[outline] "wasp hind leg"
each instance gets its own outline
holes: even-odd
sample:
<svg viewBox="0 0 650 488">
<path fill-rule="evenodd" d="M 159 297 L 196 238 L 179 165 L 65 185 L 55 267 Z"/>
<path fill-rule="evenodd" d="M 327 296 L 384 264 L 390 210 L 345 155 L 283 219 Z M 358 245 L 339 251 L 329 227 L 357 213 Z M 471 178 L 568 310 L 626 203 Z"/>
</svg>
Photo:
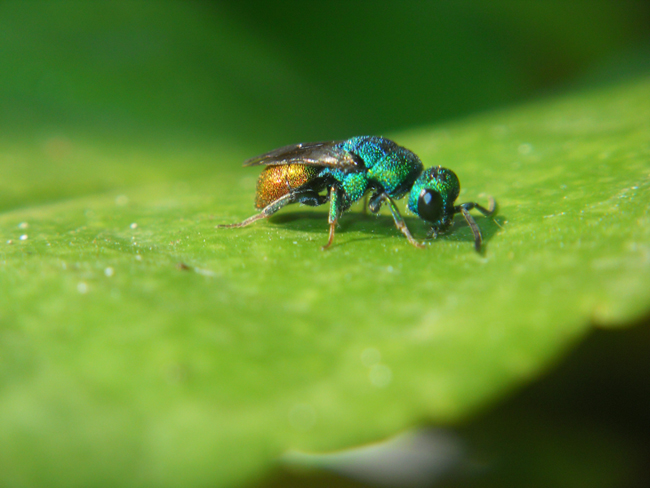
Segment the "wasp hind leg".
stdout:
<svg viewBox="0 0 650 488">
<path fill-rule="evenodd" d="M 216 228 L 239 228 L 247 226 L 254 222 L 271 216 L 285 206 L 294 203 L 302 203 L 309 206 L 318 206 L 328 202 L 329 195 L 319 195 L 316 191 L 309 190 L 307 191 L 294 191 L 282 196 L 262 209 L 260 213 L 254 215 L 239 223 L 217 225 Z"/>
</svg>

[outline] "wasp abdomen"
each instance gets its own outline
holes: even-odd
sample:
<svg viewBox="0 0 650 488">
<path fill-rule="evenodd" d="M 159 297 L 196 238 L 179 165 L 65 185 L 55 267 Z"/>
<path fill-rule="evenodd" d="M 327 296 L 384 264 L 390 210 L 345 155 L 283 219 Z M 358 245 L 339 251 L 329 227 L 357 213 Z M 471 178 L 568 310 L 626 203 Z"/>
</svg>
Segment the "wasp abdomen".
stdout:
<svg viewBox="0 0 650 488">
<path fill-rule="evenodd" d="M 285 165 L 273 165 L 265 167 L 259 177 L 257 184 L 255 205 L 257 209 L 262 209 L 284 196 L 315 180 L 318 176 L 322 168 L 315 166 L 299 164 L 289 164 Z"/>
</svg>

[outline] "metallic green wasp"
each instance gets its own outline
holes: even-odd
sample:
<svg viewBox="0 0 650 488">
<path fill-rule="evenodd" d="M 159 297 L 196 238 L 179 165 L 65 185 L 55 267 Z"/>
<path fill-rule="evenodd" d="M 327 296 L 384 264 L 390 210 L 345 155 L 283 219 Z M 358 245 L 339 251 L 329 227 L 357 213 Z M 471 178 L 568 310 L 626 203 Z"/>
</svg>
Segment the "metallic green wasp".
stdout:
<svg viewBox="0 0 650 488">
<path fill-rule="evenodd" d="M 390 140 L 374 136 L 360 136 L 343 141 L 304 143 L 284 147 L 245 161 L 244 166 L 266 165 L 257 182 L 256 205 L 259 213 L 239 223 L 216 226 L 222 228 L 233 228 L 246 226 L 258 220 L 269 217 L 288 204 L 299 203 L 311 206 L 318 206 L 329 202 L 329 238 L 323 249 L 328 248 L 333 243 L 336 225 L 341 215 L 355 202 L 369 194 L 368 207 L 375 214 L 385 202 L 391 211 L 396 226 L 413 245 L 420 248 L 425 246 L 412 236 L 394 201 L 408 195 L 408 209 L 430 225 L 429 238 L 449 229 L 456 213 L 461 213 L 471 228 L 477 252 L 481 249 L 482 239 L 480 229 L 468 211 L 475 208 L 488 217 L 494 213 L 496 206 L 494 199 L 490 199 L 489 210 L 474 202 L 454 204 L 460 192 L 460 184 L 455 172 L 440 166 L 426 169 L 414 153 Z"/>
</svg>

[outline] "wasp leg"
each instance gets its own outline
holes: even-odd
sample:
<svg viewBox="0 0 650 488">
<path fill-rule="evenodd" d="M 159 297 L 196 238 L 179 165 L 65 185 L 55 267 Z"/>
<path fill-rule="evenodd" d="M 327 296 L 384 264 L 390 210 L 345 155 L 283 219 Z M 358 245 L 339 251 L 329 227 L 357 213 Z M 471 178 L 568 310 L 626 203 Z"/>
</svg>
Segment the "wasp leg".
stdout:
<svg viewBox="0 0 650 488">
<path fill-rule="evenodd" d="M 383 202 L 387 202 L 396 226 L 406 237 L 413 246 L 420 248 L 425 248 L 426 245 L 415 240 L 409 230 L 394 201 L 385 193 L 376 193 L 370 198 L 369 207 L 372 213 L 376 213 L 378 212 Z"/>
<path fill-rule="evenodd" d="M 335 231 L 335 227 L 339 218 L 341 214 L 341 200 L 342 196 L 339 190 L 334 187 L 332 187 L 329 193 L 330 204 L 330 208 L 328 218 L 329 225 L 330 225 L 328 242 L 322 247 L 322 250 L 326 250 L 332 244 L 334 237 Z"/>
<path fill-rule="evenodd" d="M 484 216 L 490 216 L 496 211 L 496 202 L 493 197 L 489 197 L 489 208 L 487 209 L 475 202 L 469 202 L 458 205 L 453 209 L 457 212 L 461 212 L 469 226 L 473 234 L 475 242 L 475 248 L 477 252 L 480 252 L 482 241 L 482 236 L 479 228 L 469 211 L 474 208 L 480 211 Z"/>
<path fill-rule="evenodd" d="M 242 222 L 238 223 L 217 225 L 216 228 L 238 228 L 247 226 L 254 222 L 271 216 L 285 206 L 292 203 L 303 203 L 310 206 L 316 206 L 321 205 L 327 202 L 330 196 L 325 195 L 321 195 L 311 190 L 305 191 L 293 191 L 279 198 L 261 210 L 261 212 L 248 218 Z"/>
<path fill-rule="evenodd" d="M 459 205 L 455 207 L 456 212 L 460 211 L 460 208 L 464 208 L 467 210 L 476 209 L 480 211 L 483 215 L 487 216 L 491 216 L 495 212 L 496 208 L 496 201 L 492 196 L 488 197 L 489 201 L 489 205 L 488 210 L 479 204 L 475 202 L 467 202 Z"/>
<path fill-rule="evenodd" d="M 435 239 L 438 237 L 438 233 L 436 229 L 435 228 L 431 228 L 427 233 L 427 238 L 431 238 Z"/>
<path fill-rule="evenodd" d="M 471 215 L 466 207 L 462 205 L 458 206 L 458 207 L 469 226 L 473 234 L 475 242 L 475 248 L 477 252 L 480 252 L 481 247 L 482 243 L 482 236 L 480 230 L 478 226 Z"/>
<path fill-rule="evenodd" d="M 312 206 L 316 207 L 328 202 L 329 200 L 329 194 L 323 195 L 319 195 L 318 193 L 311 191 L 301 193 L 301 195 L 297 202 L 305 205 Z"/>
<path fill-rule="evenodd" d="M 367 206 L 372 213 L 378 213 L 384 200 L 384 192 L 374 192 L 370 198 L 367 202 Z"/>
<path fill-rule="evenodd" d="M 366 195 L 364 197 L 364 202 L 362 208 L 362 215 L 367 215 L 367 213 L 369 205 L 369 195 L 367 192 Z"/>
</svg>

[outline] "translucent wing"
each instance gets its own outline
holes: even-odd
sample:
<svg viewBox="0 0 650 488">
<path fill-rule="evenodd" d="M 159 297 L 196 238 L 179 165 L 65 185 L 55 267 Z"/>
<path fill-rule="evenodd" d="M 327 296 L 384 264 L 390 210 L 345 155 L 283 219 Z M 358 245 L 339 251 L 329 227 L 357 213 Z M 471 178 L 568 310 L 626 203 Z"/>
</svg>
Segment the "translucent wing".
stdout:
<svg viewBox="0 0 650 488">
<path fill-rule="evenodd" d="M 344 141 L 330 141 L 326 142 L 303 143 L 286 146 L 247 160 L 244 162 L 244 166 L 301 164 L 308 165 L 330 167 L 352 172 L 366 170 L 363 161 L 357 156 L 336 146 Z"/>
</svg>

